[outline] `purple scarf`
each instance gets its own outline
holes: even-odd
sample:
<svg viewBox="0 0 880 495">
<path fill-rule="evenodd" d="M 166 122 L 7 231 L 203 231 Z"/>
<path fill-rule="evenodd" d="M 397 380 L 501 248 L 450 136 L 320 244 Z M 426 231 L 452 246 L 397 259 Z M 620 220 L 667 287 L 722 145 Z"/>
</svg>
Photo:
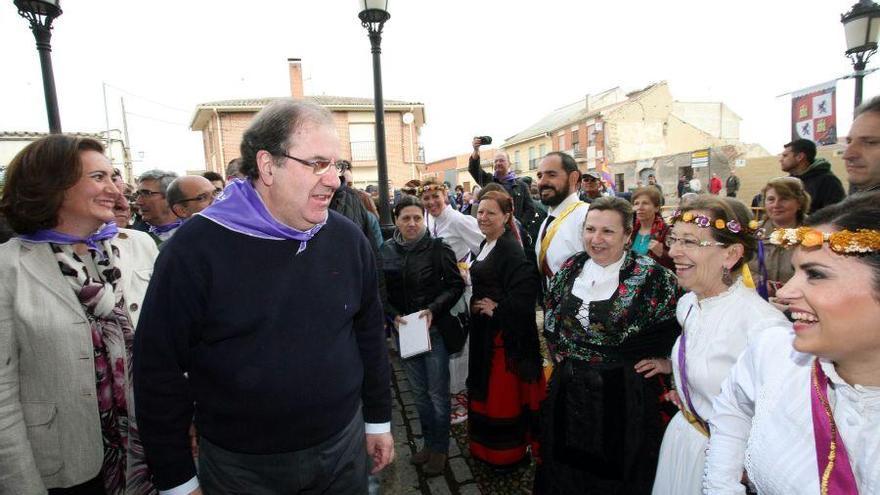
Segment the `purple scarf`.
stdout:
<svg viewBox="0 0 880 495">
<path fill-rule="evenodd" d="M 118 229 L 115 223 L 111 221 L 105 224 L 96 232 L 84 238 L 74 236 L 51 229 L 40 230 L 32 234 L 28 234 L 20 235 L 19 238 L 34 243 L 47 243 L 67 245 L 76 244 L 85 244 L 89 249 L 98 253 L 103 253 L 97 243 L 115 237 L 118 233 Z"/>
<path fill-rule="evenodd" d="M 504 176 L 496 176 L 496 180 L 501 183 L 507 186 L 513 186 L 515 182 L 516 178 L 515 173 L 511 171 Z"/>
<path fill-rule="evenodd" d="M 156 226 L 150 225 L 148 231 L 153 234 L 157 236 L 166 233 L 175 229 L 179 227 L 183 224 L 183 220 L 179 219 L 166 225 Z"/>
<path fill-rule="evenodd" d="M 818 358 L 813 361 L 811 383 L 811 399 L 812 419 L 820 485 L 820 494 L 825 495 L 858 495 L 858 488 L 845 446 L 834 421 L 828 398 L 828 379 L 821 367 Z"/>
<path fill-rule="evenodd" d="M 297 240 L 301 242 L 296 254 L 305 250 L 308 241 L 312 239 L 325 224 L 326 220 L 305 231 L 301 231 L 286 225 L 275 219 L 268 210 L 250 181 L 237 179 L 230 183 L 212 205 L 198 214 L 232 231 L 262 239 L 277 240 Z"/>
<path fill-rule="evenodd" d="M 693 405 L 689 388 L 689 382 L 687 374 L 686 351 L 686 332 L 684 322 L 685 324 L 694 306 L 690 306 L 682 324 L 682 329 L 678 352 L 678 356 L 679 374 L 682 382 L 679 387 L 682 391 L 686 402 L 687 407 L 695 419 L 704 427 L 707 432 L 709 431 L 708 425 L 704 419 L 698 413 Z"/>
</svg>

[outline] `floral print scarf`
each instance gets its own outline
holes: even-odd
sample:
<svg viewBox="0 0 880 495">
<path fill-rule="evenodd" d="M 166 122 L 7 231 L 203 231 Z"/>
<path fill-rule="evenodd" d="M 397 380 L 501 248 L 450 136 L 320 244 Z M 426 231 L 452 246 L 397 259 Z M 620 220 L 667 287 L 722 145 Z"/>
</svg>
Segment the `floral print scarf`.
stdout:
<svg viewBox="0 0 880 495">
<path fill-rule="evenodd" d="M 111 238 L 100 243 L 101 251 L 89 250 L 87 256 L 91 256 L 88 265 L 71 245 L 50 244 L 61 271 L 76 295 L 88 319 L 93 346 L 98 406 L 104 450 L 104 458 L 100 475 L 108 495 L 140 495 L 157 493 L 151 483 L 133 412 L 133 396 L 131 384 L 131 360 L 134 330 L 125 303 L 122 291 L 121 272 L 116 264 L 120 251 Z"/>
</svg>

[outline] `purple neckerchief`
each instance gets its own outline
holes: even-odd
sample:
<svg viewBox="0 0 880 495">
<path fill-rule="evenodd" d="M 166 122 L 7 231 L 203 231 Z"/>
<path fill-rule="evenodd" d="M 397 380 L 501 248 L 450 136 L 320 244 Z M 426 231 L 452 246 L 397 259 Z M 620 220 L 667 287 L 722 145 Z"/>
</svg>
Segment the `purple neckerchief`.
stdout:
<svg viewBox="0 0 880 495">
<path fill-rule="evenodd" d="M 20 235 L 19 238 L 30 242 L 39 243 L 46 243 L 70 245 L 73 244 L 85 244 L 89 249 L 99 253 L 103 252 L 96 243 L 115 237 L 118 233 L 118 229 L 115 222 L 108 222 L 102 226 L 99 230 L 85 238 L 78 237 L 67 234 L 51 229 L 40 230 L 32 234 L 28 234 Z"/>
<path fill-rule="evenodd" d="M 516 177 L 515 173 L 511 171 L 504 176 L 498 177 L 500 176 L 495 177 L 497 181 L 506 185 L 511 186 L 515 183 Z"/>
<path fill-rule="evenodd" d="M 685 324 L 693 308 L 693 304 L 689 308 L 683 323 L 678 352 L 678 360 L 679 372 L 681 379 L 680 387 L 683 392 L 686 402 L 688 408 L 696 420 L 704 426 L 707 432 L 709 431 L 707 423 L 698 413 L 692 403 L 687 375 L 686 356 L 686 331 Z"/>
<path fill-rule="evenodd" d="M 758 294 L 765 300 L 769 300 L 768 277 L 768 273 L 765 260 L 765 247 L 762 239 L 759 239 L 757 249 L 758 267 L 759 265 L 758 276 L 758 280 L 756 285 Z"/>
<path fill-rule="evenodd" d="M 149 232 L 157 236 L 171 231 L 179 227 L 183 224 L 183 220 L 179 219 L 175 221 L 165 225 L 160 226 L 156 226 L 150 225 L 148 229 Z"/>
<path fill-rule="evenodd" d="M 845 446 L 834 421 L 827 394 L 828 379 L 821 367 L 818 358 L 813 361 L 811 383 L 811 399 L 812 419 L 820 485 L 820 493 L 824 495 L 858 495 L 858 488 Z"/>
<path fill-rule="evenodd" d="M 301 242 L 296 254 L 300 253 L 306 249 L 307 242 L 312 239 L 325 224 L 326 220 L 305 231 L 301 231 L 286 225 L 275 219 L 268 210 L 252 184 L 246 180 L 236 179 L 225 188 L 221 196 L 216 199 L 213 204 L 198 214 L 232 231 L 259 238 L 273 240 L 297 240 Z"/>
</svg>

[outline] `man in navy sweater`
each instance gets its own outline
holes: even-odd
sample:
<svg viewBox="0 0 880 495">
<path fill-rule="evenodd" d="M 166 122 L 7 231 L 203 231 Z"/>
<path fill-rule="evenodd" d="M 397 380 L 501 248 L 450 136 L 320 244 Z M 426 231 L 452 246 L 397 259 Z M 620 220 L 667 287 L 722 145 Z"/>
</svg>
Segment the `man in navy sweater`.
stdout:
<svg viewBox="0 0 880 495">
<path fill-rule="evenodd" d="M 339 181 L 335 165 L 340 147 L 331 115 L 323 108 L 307 103 L 284 100 L 270 104 L 257 115 L 243 137 L 241 171 L 247 179 L 231 183 L 214 204 L 189 220 L 165 246 L 155 266 L 135 338 L 134 382 L 139 430 L 149 466 L 160 494 L 241 493 L 366 493 L 368 455 L 376 473 L 393 460 L 393 442 L 390 432 L 390 377 L 373 249 L 354 223 L 327 208 Z M 199 436 L 198 478 L 186 434 L 193 420 Z"/>
</svg>

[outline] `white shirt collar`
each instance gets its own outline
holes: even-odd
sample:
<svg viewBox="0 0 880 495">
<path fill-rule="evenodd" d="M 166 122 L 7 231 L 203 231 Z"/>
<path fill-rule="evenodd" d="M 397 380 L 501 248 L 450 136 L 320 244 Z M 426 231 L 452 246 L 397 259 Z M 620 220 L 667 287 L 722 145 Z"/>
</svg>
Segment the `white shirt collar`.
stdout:
<svg viewBox="0 0 880 495">
<path fill-rule="evenodd" d="M 579 201 L 577 192 L 570 195 L 563 200 L 560 204 L 554 207 L 548 207 L 548 215 L 556 216 L 565 210 L 570 205 Z"/>
<path fill-rule="evenodd" d="M 596 274 L 601 274 L 600 276 L 604 277 L 613 274 L 618 274 L 626 258 L 626 252 L 624 252 L 619 260 L 607 266 L 602 266 L 597 263 L 596 264 L 591 257 L 587 262 L 586 266 L 584 267 L 584 271 L 589 271 Z"/>
</svg>

